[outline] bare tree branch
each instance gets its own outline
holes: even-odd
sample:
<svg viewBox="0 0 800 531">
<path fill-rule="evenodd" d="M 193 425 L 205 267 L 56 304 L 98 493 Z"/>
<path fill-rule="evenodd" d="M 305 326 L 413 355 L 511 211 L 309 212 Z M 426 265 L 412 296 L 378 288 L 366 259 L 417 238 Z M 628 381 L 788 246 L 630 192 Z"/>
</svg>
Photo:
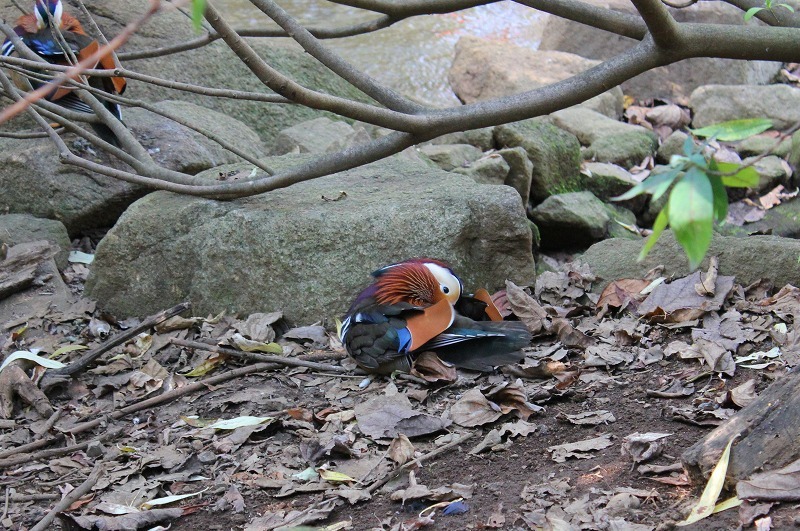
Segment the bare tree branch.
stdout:
<svg viewBox="0 0 800 531">
<path fill-rule="evenodd" d="M 295 103 L 279 95 L 228 89 L 221 89 L 168 80 L 144 74 L 122 67 L 112 71 L 104 69 L 88 69 L 84 71 L 85 75 L 95 77 L 122 77 L 142 81 L 149 84 L 200 95 L 241 100 L 258 101 L 268 103 L 293 104 Z M 42 80 L 52 80 L 53 76 L 42 75 L 40 71 L 64 72 L 71 67 L 63 65 L 58 65 L 14 57 L 3 57 L 0 62 L 11 68 L 15 66 L 23 67 L 17 70 L 25 75 L 34 76 Z"/>
<path fill-rule="evenodd" d="M 209 0 L 206 7 L 206 19 L 222 37 L 231 49 L 261 82 L 277 93 L 295 102 L 314 109 L 330 111 L 345 117 L 399 130 L 410 132 L 424 125 L 408 115 L 326 94 L 306 88 L 285 76 L 267 64 L 222 18 Z"/>
<path fill-rule="evenodd" d="M 369 76 L 359 71 L 339 56 L 332 52 L 272 0 L 252 0 L 253 4 L 261 10 L 283 28 L 306 51 L 343 79 L 351 84 L 376 101 L 393 110 L 405 113 L 415 113 L 423 111 L 424 107 L 411 101 L 392 90 L 381 85 Z"/>
<path fill-rule="evenodd" d="M 381 13 L 394 17 L 407 17 L 428 14 L 443 14 L 497 2 L 499 0 L 406 0 L 399 2 L 392 0 L 329 0 L 333 3 Z"/>
<path fill-rule="evenodd" d="M 649 32 L 657 46 L 663 49 L 672 49 L 677 41 L 677 24 L 660 0 L 631 0 L 647 26 Z"/>
<path fill-rule="evenodd" d="M 374 32 L 388 27 L 402 19 L 389 17 L 384 15 L 372 20 L 340 28 L 322 28 L 309 26 L 305 29 L 318 39 L 333 39 L 350 37 Z M 182 43 L 153 49 L 119 53 L 120 61 L 129 61 L 146 58 L 159 57 L 196 49 L 204 46 L 221 38 L 218 33 L 212 31 L 204 35 Z M 242 37 L 263 37 L 272 38 L 289 36 L 283 29 L 238 29 L 234 31 Z"/>
<path fill-rule="evenodd" d="M 664 4 L 670 7 L 677 9 L 681 9 L 686 8 L 697 3 L 700 0 L 686 0 L 683 2 L 677 3 L 679 2 L 674 2 L 667 0 L 661 0 Z"/>
<path fill-rule="evenodd" d="M 563 18 L 601 29 L 615 34 L 640 40 L 645 36 L 647 29 L 643 21 L 634 15 L 603 8 L 576 0 L 515 0 L 516 3 L 523 5 Z"/>
<path fill-rule="evenodd" d="M 55 80 L 78 88 L 82 98 L 96 111 L 97 117 L 78 116 L 42 99 L 27 111 L 55 143 L 62 162 L 139 185 L 186 194 L 224 199 L 253 195 L 370 163 L 397 153 L 413 145 L 451 132 L 486 127 L 544 115 L 582 102 L 648 70 L 693 57 L 715 57 L 747 60 L 800 61 L 800 27 L 682 23 L 675 22 L 661 0 L 633 0 L 639 16 L 596 7 L 578 0 L 515 0 L 519 4 L 640 41 L 619 55 L 563 81 L 515 95 L 446 109 L 433 109 L 417 104 L 357 69 L 320 42 L 324 39 L 375 31 L 408 17 L 436 13 L 446 13 L 490 3 L 494 0 L 332 0 L 339 4 L 379 13 L 375 20 L 333 29 L 302 26 L 272 0 L 250 0 L 281 28 L 235 31 L 209 1 L 205 18 L 212 29 L 209 33 L 186 42 L 156 49 L 119 54 L 122 60 L 158 56 L 201 47 L 220 38 L 273 94 L 206 87 L 146 75 L 121 67 L 112 71 L 99 69 L 84 70 L 44 63 L 20 43 L 19 50 L 23 58 L 0 58 L 0 64 L 41 81 Z M 330 153 L 274 174 L 236 182 L 214 183 L 157 166 L 127 131 L 118 130 L 127 154 L 100 140 L 75 123 L 98 120 L 116 126 L 115 133 L 121 126 L 95 97 L 157 113 L 197 131 L 270 174 L 271 169 L 230 142 L 193 125 L 180 116 L 140 100 L 106 94 L 78 81 L 67 81 L 78 76 L 125 77 L 171 89 L 210 96 L 306 106 L 396 131 L 387 136 L 334 153 Z M 327 68 L 374 100 L 374 105 L 328 94 L 300 84 L 274 68 L 248 45 L 245 36 L 290 36 Z M 130 172 L 81 158 L 71 152 L 46 120 L 55 120 L 131 166 Z M 23 97 L 4 74 L 0 80 L 6 95 L 16 102 Z M 761 0 L 727 0 L 742 9 Z M 0 28 L 17 44 L 19 40 L 8 25 L 0 24 Z M 130 24 L 112 42 L 113 48 L 123 34 L 129 35 Z M 793 17 L 784 17 L 780 24 L 793 25 Z M 43 72 L 58 72 L 54 77 Z"/>
<path fill-rule="evenodd" d="M 56 86 L 58 86 L 68 79 L 75 79 L 90 65 L 97 64 L 102 56 L 107 53 L 108 48 L 116 49 L 130 37 L 143 24 L 160 9 L 160 0 L 150 0 L 150 6 L 143 16 L 129 24 L 120 34 L 115 37 L 109 46 L 102 46 L 94 53 L 59 76 L 49 84 L 41 87 L 10 107 L 0 112 L 0 124 L 20 113 L 28 105 L 32 102 L 42 98 Z M 10 34 L 4 30 L 5 34 L 14 41 L 15 46 L 25 47 L 22 41 L 13 34 L 13 30 Z"/>
</svg>

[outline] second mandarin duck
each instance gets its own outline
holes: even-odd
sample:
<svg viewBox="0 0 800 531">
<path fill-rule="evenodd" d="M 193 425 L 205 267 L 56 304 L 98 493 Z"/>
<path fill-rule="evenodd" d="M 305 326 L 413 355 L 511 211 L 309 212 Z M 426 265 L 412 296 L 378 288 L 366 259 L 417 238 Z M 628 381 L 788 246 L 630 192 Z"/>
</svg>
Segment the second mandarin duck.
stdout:
<svg viewBox="0 0 800 531">
<path fill-rule="evenodd" d="M 93 54 L 100 46 L 98 41 L 87 35 L 80 23 L 76 18 L 64 11 L 61 0 L 36 0 L 33 11 L 18 18 L 14 30 L 26 46 L 49 63 L 63 65 L 73 64 L 70 54 L 81 60 Z M 72 86 L 55 87 L 46 97 L 47 100 L 69 109 L 81 112 L 93 113 L 92 109 L 76 95 Z M 122 94 L 127 86 L 123 77 L 90 77 L 88 79 L 89 85 L 110 94 Z M 93 123 L 92 126 L 101 138 L 115 145 L 119 143 L 110 128 L 100 123 Z M 101 58 L 96 66 L 105 69 L 115 69 L 117 65 L 109 52 Z M 101 100 L 105 106 L 117 119 L 121 120 L 121 113 L 119 105 L 111 101 Z M 3 44 L 0 53 L 4 56 L 9 56 L 16 50 L 12 40 L 6 40 Z M 31 79 L 31 85 L 35 88 L 41 87 L 41 82 Z M 63 44 L 58 34 L 63 37 Z"/>
</svg>

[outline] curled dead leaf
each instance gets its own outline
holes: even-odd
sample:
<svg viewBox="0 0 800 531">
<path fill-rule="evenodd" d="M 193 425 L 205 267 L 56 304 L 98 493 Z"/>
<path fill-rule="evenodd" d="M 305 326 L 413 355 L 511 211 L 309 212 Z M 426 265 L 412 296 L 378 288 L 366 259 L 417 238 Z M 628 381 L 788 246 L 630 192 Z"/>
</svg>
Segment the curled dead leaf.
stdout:
<svg viewBox="0 0 800 531">
<path fill-rule="evenodd" d="M 638 302 L 645 298 L 641 293 L 651 282 L 641 279 L 619 279 L 608 284 L 601 294 L 596 305 L 598 311 L 604 307 L 623 309 L 632 303 L 638 306 Z"/>
<path fill-rule="evenodd" d="M 399 465 L 402 465 L 411 460 L 414 456 L 414 449 L 413 445 L 408 438 L 404 434 L 400 434 L 395 438 L 393 439 L 387 451 L 387 456 L 393 461 Z"/>
<path fill-rule="evenodd" d="M 412 375 L 419 377 L 430 383 L 438 383 L 445 384 L 455 382 L 458 377 L 457 371 L 455 366 L 440 359 L 434 352 L 424 351 L 417 356 L 410 371 Z"/>
<path fill-rule="evenodd" d="M 548 319 L 547 314 L 543 307 L 530 295 L 522 288 L 507 279 L 506 284 L 506 295 L 508 303 L 515 315 L 527 326 L 529 331 L 533 334 L 537 334 L 548 328 Z"/>
</svg>

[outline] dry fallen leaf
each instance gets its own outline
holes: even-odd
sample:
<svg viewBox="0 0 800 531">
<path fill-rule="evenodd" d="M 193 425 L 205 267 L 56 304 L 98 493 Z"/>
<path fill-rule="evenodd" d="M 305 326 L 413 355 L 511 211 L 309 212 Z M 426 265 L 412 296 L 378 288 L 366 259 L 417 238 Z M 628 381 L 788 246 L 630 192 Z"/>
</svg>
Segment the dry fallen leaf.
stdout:
<svg viewBox="0 0 800 531">
<path fill-rule="evenodd" d="M 387 456 L 393 461 L 399 465 L 402 465 L 411 460 L 414 456 L 414 447 L 406 435 L 400 434 L 394 439 L 392 441 L 387 451 Z"/>
<path fill-rule="evenodd" d="M 567 458 L 590 459 L 592 456 L 591 452 L 604 449 L 612 445 L 611 434 L 602 434 L 600 436 L 571 443 L 567 443 L 548 447 L 547 451 L 552 453 L 552 459 L 557 463 L 565 462 Z"/>
<path fill-rule="evenodd" d="M 645 297 L 639 293 L 651 283 L 649 281 L 641 279 L 619 279 L 608 284 L 601 294 L 596 306 L 598 310 L 607 307 L 618 309 L 627 307 L 630 303 L 637 303 Z"/>
<path fill-rule="evenodd" d="M 378 439 L 393 438 L 402 433 L 409 437 L 414 437 L 434 433 L 448 427 L 450 421 L 419 412 L 413 409 L 409 400 L 404 394 L 398 393 L 391 396 L 381 395 L 356 405 L 355 412 L 359 428 L 363 434 L 369 437 Z"/>
<path fill-rule="evenodd" d="M 616 419 L 610 411 L 604 410 L 598 410 L 574 414 L 570 414 L 560 413 L 557 418 L 576 425 L 595 425 L 612 423 L 616 421 Z"/>
<path fill-rule="evenodd" d="M 800 497 L 800 460 L 797 460 L 782 468 L 753 474 L 750 478 L 741 480 L 737 483 L 736 490 L 738 497 L 742 499 L 769 501 L 797 501 Z"/>
<path fill-rule="evenodd" d="M 658 322 L 677 323 L 697 319 L 708 312 L 719 310 L 733 287 L 734 276 L 718 276 L 715 295 L 711 297 L 698 295 L 694 286 L 702 282 L 699 270 L 690 275 L 667 284 L 660 284 L 653 291 L 639 306 L 639 314 Z"/>
<path fill-rule="evenodd" d="M 513 312 L 528 328 L 532 334 L 537 334 L 548 328 L 549 321 L 546 313 L 544 309 L 532 296 L 527 293 L 523 289 L 507 279 L 506 284 L 506 292 L 507 300 Z"/>
<path fill-rule="evenodd" d="M 647 461 L 660 455 L 662 450 L 662 444 L 658 441 L 673 434 L 661 433 L 647 433 L 641 434 L 637 432 L 624 437 L 621 448 L 622 454 L 630 456 L 635 463 L 639 463 Z"/>
<path fill-rule="evenodd" d="M 434 352 L 424 351 L 417 355 L 412 366 L 410 373 L 415 376 L 419 377 L 430 383 L 434 383 L 445 384 L 454 382 L 458 379 L 458 374 L 455 366 L 440 359 Z"/>
</svg>

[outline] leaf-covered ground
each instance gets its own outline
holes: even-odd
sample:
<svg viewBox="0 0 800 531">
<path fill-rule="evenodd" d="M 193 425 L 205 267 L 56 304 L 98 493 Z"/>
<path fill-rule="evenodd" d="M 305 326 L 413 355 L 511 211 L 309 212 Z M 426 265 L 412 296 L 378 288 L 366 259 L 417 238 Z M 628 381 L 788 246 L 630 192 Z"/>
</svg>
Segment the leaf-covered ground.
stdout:
<svg viewBox="0 0 800 531">
<path fill-rule="evenodd" d="M 567 264 L 560 273 L 544 273 L 529 291 L 510 284 L 495 297 L 500 308 L 524 321 L 537 337 L 524 362 L 489 375 L 456 371 L 428 358 L 414 375 L 366 382 L 344 354 L 332 327 L 289 328 L 279 314 L 256 314 L 242 320 L 223 315 L 204 318 L 174 317 L 107 352 L 74 379 L 54 379 L 21 361 L 28 374 L 41 379 L 55 412 L 48 420 L 12 395 L 13 420 L 2 425 L 0 467 L 6 502 L 1 524 L 10 529 L 52 529 L 151 529 L 160 524 L 173 530 L 214 529 L 262 530 L 298 526 L 326 529 L 668 529 L 688 515 L 705 484 L 691 483 L 680 463 L 681 454 L 797 364 L 800 290 L 761 283 L 746 288 L 712 270 L 680 279 L 645 278 L 615 282 L 599 296 L 588 291 L 595 280 L 587 269 Z M 3 355 L 20 350 L 69 363 L 139 322 L 119 322 L 79 296 L 86 268 L 76 263 L 65 274 L 73 293 L 69 310 L 56 311 L 46 303 L 55 278 L 14 297 L 30 315 L 0 331 Z M 800 519 L 796 504 L 747 503 L 709 517 L 685 529 L 734 529 L 740 524 L 784 530 Z M 69 497 L 51 525 L 44 520 L 64 497 Z M 284 366 L 303 359 L 305 366 Z M 86 350 L 62 348 L 85 344 Z"/>
</svg>

